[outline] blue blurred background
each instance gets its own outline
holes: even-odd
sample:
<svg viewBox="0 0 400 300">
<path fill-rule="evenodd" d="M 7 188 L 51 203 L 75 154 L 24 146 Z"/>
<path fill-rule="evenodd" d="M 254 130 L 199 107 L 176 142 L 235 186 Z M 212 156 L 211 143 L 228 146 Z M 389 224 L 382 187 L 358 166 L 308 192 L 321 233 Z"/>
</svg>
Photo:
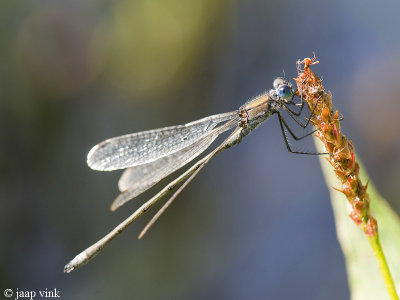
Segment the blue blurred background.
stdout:
<svg viewBox="0 0 400 300">
<path fill-rule="evenodd" d="M 0 214 L 0 289 L 36 290 L 57 288 L 64 299 L 349 299 L 349 293 L 344 261 L 336 236 L 328 192 L 316 157 L 290 154 L 286 151 L 276 116 L 272 118 L 237 146 L 216 157 L 185 190 L 142 241 L 136 237 L 156 208 L 134 223 L 89 264 L 68 275 L 63 273 L 63 266 L 74 256 L 107 233 L 163 185 L 158 186 L 114 213 L 109 212 L 109 205 L 118 193 L 117 182 L 121 172 L 102 173 L 90 170 L 86 165 L 86 155 L 92 146 L 105 138 L 143 130 L 188 122 L 208 115 L 234 110 L 250 98 L 270 88 L 275 77 L 285 74 L 289 79 L 296 76 L 296 60 L 316 54 L 321 63 L 312 69 L 324 79 L 325 88 L 332 91 L 335 105 L 344 116 L 343 132 L 353 140 L 358 153 L 381 192 L 399 213 L 400 141 L 398 136 L 400 103 L 400 40 L 399 1 L 229 1 L 225 0 L 165 1 L 126 0 L 116 1 L 0 1 L 0 196 L 2 207 Z"/>
</svg>

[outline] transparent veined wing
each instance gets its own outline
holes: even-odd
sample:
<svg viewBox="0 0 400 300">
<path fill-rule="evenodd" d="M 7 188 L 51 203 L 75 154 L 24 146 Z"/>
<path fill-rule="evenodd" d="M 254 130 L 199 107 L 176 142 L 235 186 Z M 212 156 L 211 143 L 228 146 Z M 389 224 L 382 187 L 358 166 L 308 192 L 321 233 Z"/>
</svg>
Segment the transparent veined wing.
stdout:
<svg viewBox="0 0 400 300">
<path fill-rule="evenodd" d="M 139 189 L 142 185 L 146 186 L 148 181 L 152 179 L 156 182 L 160 180 L 159 178 L 164 178 L 163 174 L 170 171 L 174 172 L 178 166 L 182 166 L 189 162 L 208 148 L 209 145 L 214 141 L 217 136 L 214 134 L 208 137 L 204 136 L 194 143 L 170 155 L 162 157 L 152 162 L 128 168 L 124 171 L 119 180 L 118 185 L 119 190 L 123 192 L 129 189 Z"/>
<path fill-rule="evenodd" d="M 116 209 L 153 186 L 162 179 L 177 170 L 191 161 L 207 149 L 216 138 L 222 133 L 238 125 L 236 124 L 238 123 L 231 120 L 228 124 L 226 123 L 216 128 L 208 133 L 192 144 L 181 150 L 152 162 L 145 164 L 129 168 L 122 174 L 118 184 L 119 188 L 122 193 L 115 199 L 111 206 L 111 211 Z"/>
<path fill-rule="evenodd" d="M 108 171 L 127 168 L 151 162 L 163 157 L 170 155 L 188 146 L 193 143 L 220 123 L 237 117 L 237 111 L 210 116 L 187 124 L 168 127 L 125 135 L 105 140 L 92 148 L 88 154 L 87 162 L 90 168 L 95 170 Z"/>
</svg>

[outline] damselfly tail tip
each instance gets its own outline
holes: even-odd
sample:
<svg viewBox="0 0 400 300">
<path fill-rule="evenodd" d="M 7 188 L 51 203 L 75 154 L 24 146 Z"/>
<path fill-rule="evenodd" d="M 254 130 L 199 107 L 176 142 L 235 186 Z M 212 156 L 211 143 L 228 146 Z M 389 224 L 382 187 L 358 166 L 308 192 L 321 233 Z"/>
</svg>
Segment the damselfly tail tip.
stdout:
<svg viewBox="0 0 400 300">
<path fill-rule="evenodd" d="M 67 263 L 69 264 L 65 265 L 64 269 L 64 273 L 69 273 L 75 269 L 74 266 L 71 265 L 71 263 Z"/>
<path fill-rule="evenodd" d="M 64 269 L 64 273 L 69 273 L 76 269 L 85 264 L 89 261 L 89 258 L 85 251 L 83 251 L 74 258 L 67 264 L 65 265 Z"/>
</svg>

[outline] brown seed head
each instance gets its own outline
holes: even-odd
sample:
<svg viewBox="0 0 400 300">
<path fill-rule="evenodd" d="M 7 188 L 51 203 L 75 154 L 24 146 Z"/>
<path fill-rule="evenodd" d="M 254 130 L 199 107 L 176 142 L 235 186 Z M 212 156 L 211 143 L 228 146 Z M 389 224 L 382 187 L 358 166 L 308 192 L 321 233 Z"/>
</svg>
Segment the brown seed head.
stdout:
<svg viewBox="0 0 400 300">
<path fill-rule="evenodd" d="M 370 215 L 369 206 L 369 197 L 367 191 L 368 182 L 364 187 L 359 177 L 359 167 L 355 157 L 353 143 L 342 134 L 340 124 L 340 115 L 337 110 L 333 111 L 332 96 L 330 92 L 326 93 L 322 84 L 322 80 L 311 71 L 310 66 L 319 63 L 315 57 L 311 59 L 306 57 L 303 61 L 298 61 L 297 65 L 298 69 L 298 76 L 295 80 L 298 86 L 298 96 L 302 97 L 311 112 L 315 108 L 314 113 L 311 117 L 311 123 L 316 127 L 317 131 L 315 135 L 324 143 L 325 149 L 329 156 L 327 159 L 333 167 L 335 174 L 342 184 L 342 188 L 337 190 L 343 193 L 347 198 L 352 208 L 350 216 L 357 225 L 364 230 L 367 235 L 374 236 L 377 232 L 377 221 Z"/>
</svg>

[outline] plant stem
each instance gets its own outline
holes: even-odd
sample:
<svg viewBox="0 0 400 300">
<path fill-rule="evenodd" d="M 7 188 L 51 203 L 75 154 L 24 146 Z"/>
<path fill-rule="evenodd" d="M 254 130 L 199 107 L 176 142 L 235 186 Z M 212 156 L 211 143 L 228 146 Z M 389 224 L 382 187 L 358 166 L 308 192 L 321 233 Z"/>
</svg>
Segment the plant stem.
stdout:
<svg viewBox="0 0 400 300">
<path fill-rule="evenodd" d="M 383 252 L 379 238 L 379 234 L 374 235 L 376 236 L 368 236 L 368 239 L 373 250 L 376 258 L 383 277 L 390 299 L 395 300 L 399 300 L 391 274 L 385 257 Z"/>
</svg>

